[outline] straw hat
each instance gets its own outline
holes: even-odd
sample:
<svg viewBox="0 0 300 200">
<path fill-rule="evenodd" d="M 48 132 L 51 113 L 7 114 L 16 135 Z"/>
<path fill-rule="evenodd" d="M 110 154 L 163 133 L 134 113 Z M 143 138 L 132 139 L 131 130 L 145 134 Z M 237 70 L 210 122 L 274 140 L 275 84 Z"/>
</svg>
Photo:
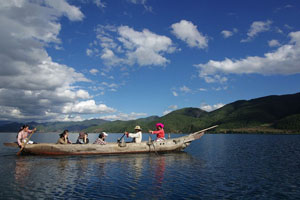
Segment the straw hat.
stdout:
<svg viewBox="0 0 300 200">
<path fill-rule="evenodd" d="M 142 130 L 140 126 L 136 126 L 135 129 L 136 130 Z"/>
</svg>

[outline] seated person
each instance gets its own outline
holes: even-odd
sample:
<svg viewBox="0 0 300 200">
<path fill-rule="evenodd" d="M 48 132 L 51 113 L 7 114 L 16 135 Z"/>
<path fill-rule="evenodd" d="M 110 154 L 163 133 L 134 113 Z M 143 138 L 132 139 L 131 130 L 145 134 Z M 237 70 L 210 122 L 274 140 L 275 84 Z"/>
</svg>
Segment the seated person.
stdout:
<svg viewBox="0 0 300 200">
<path fill-rule="evenodd" d="M 156 124 L 156 128 L 157 130 L 155 131 L 149 130 L 149 133 L 154 134 L 158 135 L 157 136 L 156 142 L 157 141 L 164 141 L 165 139 L 164 125 L 162 123 L 158 123 Z"/>
<path fill-rule="evenodd" d="M 141 128 L 140 126 L 136 126 L 135 129 L 135 133 L 131 133 L 125 132 L 126 136 L 132 138 L 133 138 L 132 142 L 137 143 L 141 143 L 142 139 L 142 135 Z"/>
<path fill-rule="evenodd" d="M 106 144 L 105 138 L 109 135 L 105 132 L 101 132 L 103 133 L 100 133 L 98 138 L 97 139 L 93 144 L 97 144 L 104 145 Z"/>
<path fill-rule="evenodd" d="M 21 147 L 25 144 L 24 143 L 29 144 L 33 144 L 36 143 L 28 139 L 29 134 L 31 134 L 36 131 L 36 128 L 32 130 L 29 130 L 29 126 L 27 125 L 23 125 L 19 131 L 17 137 L 17 142 L 20 148 Z"/>
<path fill-rule="evenodd" d="M 68 130 L 64 130 L 63 133 L 62 133 L 59 135 L 60 137 L 57 142 L 57 144 L 71 144 L 71 143 L 68 138 Z"/>
<path fill-rule="evenodd" d="M 80 132 L 78 138 L 76 142 L 76 144 L 88 144 L 89 143 L 88 134 L 85 132 Z"/>
</svg>

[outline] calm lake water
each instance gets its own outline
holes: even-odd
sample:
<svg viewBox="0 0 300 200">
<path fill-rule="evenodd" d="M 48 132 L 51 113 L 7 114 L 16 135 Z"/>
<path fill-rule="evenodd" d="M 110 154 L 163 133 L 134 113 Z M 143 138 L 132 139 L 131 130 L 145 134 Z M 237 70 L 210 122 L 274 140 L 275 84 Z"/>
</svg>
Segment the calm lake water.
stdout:
<svg viewBox="0 0 300 200">
<path fill-rule="evenodd" d="M 0 199 L 7 199 L 135 199 L 300 199 L 300 135 L 249 135 L 235 134 L 231 135 L 219 134 L 211 134 L 205 135 L 199 140 L 193 142 L 184 152 L 163 154 L 145 154 L 101 156 L 16 156 L 18 149 L 11 148 L 3 146 L 3 142 L 15 141 L 16 133 L 0 133 Z M 35 133 L 31 139 L 37 142 L 56 142 L 58 135 L 53 133 L 45 134 Z M 123 134 L 110 134 L 107 141 L 115 141 Z M 97 134 L 88 134 L 92 143 L 96 138 Z M 70 139 L 75 142 L 77 134 L 71 134 Z M 144 139 L 148 139 L 148 134 L 144 134 Z M 170 135 L 175 138 L 181 135 Z"/>
</svg>

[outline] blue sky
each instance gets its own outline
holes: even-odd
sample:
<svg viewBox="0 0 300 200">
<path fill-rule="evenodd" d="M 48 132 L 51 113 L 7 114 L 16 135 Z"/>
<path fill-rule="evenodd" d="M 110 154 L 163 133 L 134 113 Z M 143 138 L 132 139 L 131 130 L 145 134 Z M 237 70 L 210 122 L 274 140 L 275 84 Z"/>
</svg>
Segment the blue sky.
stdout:
<svg viewBox="0 0 300 200">
<path fill-rule="evenodd" d="M 93 118 L 100 118 L 110 120 L 128 120 L 155 115 L 162 116 L 174 110 L 186 107 L 196 107 L 210 112 L 236 100 L 256 98 L 269 95 L 279 95 L 299 92 L 300 80 L 300 2 L 295 0 L 285 1 L 210 1 L 188 0 L 184 1 L 158 0 L 69 0 L 44 0 L 34 1 L 16 0 L 2 2 L 0 6 L 0 66 L 0 120 L 29 121 L 75 121 Z"/>
</svg>

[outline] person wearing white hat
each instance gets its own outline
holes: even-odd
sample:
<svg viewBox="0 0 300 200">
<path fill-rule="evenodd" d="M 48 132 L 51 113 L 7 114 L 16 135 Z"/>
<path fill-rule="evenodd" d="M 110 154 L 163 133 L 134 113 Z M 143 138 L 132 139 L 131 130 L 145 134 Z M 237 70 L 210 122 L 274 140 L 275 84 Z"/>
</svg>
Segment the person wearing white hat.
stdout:
<svg viewBox="0 0 300 200">
<path fill-rule="evenodd" d="M 95 144 L 105 145 L 106 143 L 105 138 L 109 135 L 105 132 L 101 132 L 103 133 L 100 133 L 98 138 L 97 139 L 94 143 Z"/>
<path fill-rule="evenodd" d="M 132 138 L 133 138 L 132 142 L 139 143 L 141 143 L 142 139 L 142 131 L 141 127 L 137 125 L 135 128 L 135 133 L 131 133 L 125 132 L 126 136 Z"/>
</svg>

